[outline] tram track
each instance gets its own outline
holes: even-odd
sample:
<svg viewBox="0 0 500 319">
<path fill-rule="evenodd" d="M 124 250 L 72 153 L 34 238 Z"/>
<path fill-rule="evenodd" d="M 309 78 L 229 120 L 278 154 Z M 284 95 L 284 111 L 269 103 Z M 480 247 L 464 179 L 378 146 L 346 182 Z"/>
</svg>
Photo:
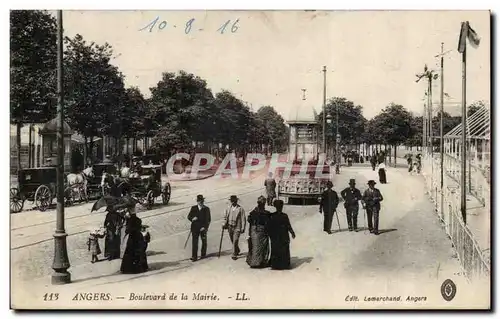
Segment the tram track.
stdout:
<svg viewBox="0 0 500 319">
<path fill-rule="evenodd" d="M 192 204 L 188 202 L 179 204 L 182 206 L 176 207 L 170 207 L 173 209 L 168 209 L 168 205 L 166 206 L 161 206 L 152 210 L 144 210 L 139 212 L 141 219 L 146 219 L 171 213 L 174 213 L 183 210 L 188 209 Z M 227 196 L 221 194 L 226 194 L 228 188 L 233 188 L 244 185 L 246 180 L 245 180 L 235 185 L 234 181 L 230 184 L 221 186 L 216 189 L 214 195 L 222 195 L 213 200 L 207 201 L 207 203 L 215 203 L 223 200 L 227 200 Z M 53 240 L 52 236 L 36 241 L 11 247 L 11 251 L 14 251 L 34 246 Z M 94 222 L 90 220 L 86 220 L 85 222 L 70 226 L 74 229 L 85 227 L 83 230 L 68 233 L 68 237 L 88 232 L 88 226 Z M 12 232 L 19 232 L 23 230 L 27 230 L 53 223 L 56 221 L 46 221 L 48 222 L 39 223 L 15 228 L 11 229 L 11 236 L 16 236 Z M 254 184 L 251 184 L 238 190 L 238 194 L 242 195 L 249 194 L 263 190 L 260 186 L 256 188 Z M 101 216 L 103 215 L 92 213 L 70 217 L 66 220 L 71 220 L 87 218 L 95 216 Z M 192 197 L 200 191 L 196 191 L 190 191 L 185 194 L 171 198 L 179 200 Z M 29 240 L 30 237 L 43 236 L 47 234 L 46 229 L 44 231 L 23 237 L 24 240 Z M 249 179 L 252 180 L 262 175 L 261 174 L 257 174 Z M 162 210 L 163 208 L 167 208 L 166 210 Z M 11 239 L 11 246 L 12 244 L 12 237 Z"/>
<path fill-rule="evenodd" d="M 19 227 L 15 227 L 10 229 L 12 231 L 27 229 L 38 226 L 48 224 L 55 223 L 55 218 L 50 220 L 36 223 L 28 225 L 24 225 Z M 66 221 L 80 218 L 84 218 L 96 214 L 92 213 L 84 213 L 86 214 L 81 214 L 74 216 L 70 216 L 65 218 Z M 180 199 L 187 196 L 191 196 L 197 193 L 199 191 L 194 191 L 186 194 L 177 196 L 173 196 L 169 199 L 171 203 L 173 199 Z M 234 183 L 222 186 L 216 189 L 224 189 L 230 187 L 234 187 L 244 183 L 244 182 L 248 180 L 241 180 L 235 185 Z M 65 207 L 68 208 L 87 208 L 84 206 L 89 206 L 94 203 L 94 201 L 90 203 L 83 203 L 82 205 Z M 36 211 L 35 207 L 30 209 L 27 209 L 22 212 L 24 213 L 32 211 Z M 255 175 L 250 178 L 251 180 L 261 175 L 262 173 Z M 55 211 L 53 208 L 52 210 L 43 212 L 46 213 L 50 213 Z M 172 192 L 176 189 L 172 186 Z M 167 205 L 162 207 L 168 207 L 168 203 Z M 205 179 L 208 181 L 210 179 Z"/>
</svg>

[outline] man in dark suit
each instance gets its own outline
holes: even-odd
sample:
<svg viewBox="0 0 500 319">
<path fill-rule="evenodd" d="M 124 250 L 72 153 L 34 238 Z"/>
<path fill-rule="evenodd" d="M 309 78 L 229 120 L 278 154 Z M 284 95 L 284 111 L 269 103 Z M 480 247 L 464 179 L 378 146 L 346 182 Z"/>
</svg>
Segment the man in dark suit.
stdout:
<svg viewBox="0 0 500 319">
<path fill-rule="evenodd" d="M 327 183 L 327 189 L 322 193 L 320 202 L 319 211 L 320 213 L 324 213 L 324 231 L 328 233 L 328 234 L 332 234 L 331 229 L 334 214 L 338 206 L 339 200 L 337 193 L 333 189 L 332 191 L 333 184 L 330 180 Z"/>
<path fill-rule="evenodd" d="M 376 183 L 373 179 L 368 181 L 369 188 L 364 192 L 362 200 L 363 208 L 366 208 L 367 217 L 368 221 L 368 225 L 370 232 L 376 235 L 380 234 L 378 231 L 379 221 L 380 203 L 383 199 L 381 192 L 376 188 L 374 187 Z"/>
<path fill-rule="evenodd" d="M 355 187 L 355 179 L 350 179 L 349 185 L 350 186 L 341 191 L 341 195 L 344 200 L 344 206 L 346 210 L 349 231 L 358 231 L 357 226 L 357 219 L 359 208 L 359 202 L 362 198 L 360 190 Z"/>
<path fill-rule="evenodd" d="M 206 256 L 207 244 L 207 233 L 211 220 L 210 209 L 204 205 L 204 199 L 203 195 L 197 195 L 197 205 L 192 206 L 188 215 L 188 219 L 191 223 L 192 243 L 192 257 L 191 259 L 193 262 L 198 260 L 198 246 L 199 238 L 201 237 L 202 244 L 201 251 L 201 258 L 204 258 Z"/>
</svg>

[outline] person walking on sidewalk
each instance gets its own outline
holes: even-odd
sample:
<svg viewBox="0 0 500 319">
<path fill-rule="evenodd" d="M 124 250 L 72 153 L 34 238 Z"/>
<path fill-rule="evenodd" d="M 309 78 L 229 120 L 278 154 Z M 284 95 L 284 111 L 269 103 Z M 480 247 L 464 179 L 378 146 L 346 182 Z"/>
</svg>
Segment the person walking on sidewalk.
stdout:
<svg viewBox="0 0 500 319">
<path fill-rule="evenodd" d="M 357 219 L 359 208 L 359 202 L 362 198 L 360 190 L 355 187 L 355 179 L 350 179 L 349 185 L 350 186 L 341 191 L 341 195 L 344 200 L 344 206 L 346 210 L 346 213 L 349 231 L 358 231 L 357 224 Z"/>
<path fill-rule="evenodd" d="M 370 233 L 374 233 L 375 235 L 379 235 L 379 216 L 381 205 L 380 207 L 380 202 L 383 201 L 383 197 L 381 193 L 378 189 L 374 187 L 377 183 L 373 180 L 369 180 L 368 183 L 369 187 L 364 193 L 362 198 L 363 208 L 366 209 L 367 216 Z"/>
<path fill-rule="evenodd" d="M 292 227 L 288 216 L 283 211 L 283 206 L 284 204 L 282 200 L 274 200 L 274 206 L 277 211 L 271 214 L 268 229 L 271 242 L 271 255 L 269 263 L 272 269 L 282 270 L 289 269 L 291 265 L 290 250 L 290 242 L 289 233 L 295 239 L 296 235 Z"/>
<path fill-rule="evenodd" d="M 240 234 L 245 232 L 246 225 L 246 221 L 245 210 L 238 203 L 238 198 L 235 194 L 230 196 L 231 205 L 226 209 L 224 217 L 224 221 L 222 227 L 224 229 L 228 229 L 230 239 L 233 246 L 232 257 L 233 260 L 236 260 L 240 252 L 239 243 Z"/>
<path fill-rule="evenodd" d="M 328 181 L 326 187 L 327 185 L 327 189 L 322 193 L 319 208 L 319 212 L 324 214 L 323 230 L 329 234 L 332 234 L 331 229 L 334 214 L 336 210 L 339 203 L 339 198 L 336 192 L 332 190 L 333 184 L 331 181 Z"/>
<path fill-rule="evenodd" d="M 268 177 L 265 181 L 264 186 L 266 187 L 267 201 L 267 205 L 270 206 L 273 204 L 273 201 L 276 196 L 276 182 L 274 178 L 273 179 L 273 174 L 270 172 L 269 171 Z"/>
<path fill-rule="evenodd" d="M 207 233 L 209 226 L 211 222 L 211 216 L 210 209 L 204 205 L 204 199 L 203 195 L 197 195 L 197 205 L 192 206 L 188 215 L 188 219 L 191 223 L 192 243 L 192 255 L 191 260 L 194 262 L 198 260 L 198 247 L 199 239 L 201 238 L 202 245 L 201 250 L 201 258 L 205 258 L 207 249 Z"/>
<path fill-rule="evenodd" d="M 249 213 L 248 220 L 249 226 L 249 230 L 247 239 L 248 243 L 248 252 L 246 260 L 247 264 L 252 268 L 262 268 L 268 266 L 269 250 L 269 246 L 268 225 L 270 217 L 270 211 L 265 210 L 266 200 L 265 196 L 259 196 L 257 203 L 257 207 Z"/>
<path fill-rule="evenodd" d="M 101 231 L 101 229 L 96 229 L 92 231 L 91 230 L 87 243 L 88 247 L 88 251 L 90 251 L 92 257 L 91 262 L 92 263 L 99 261 L 98 255 L 100 255 L 101 251 L 99 243 L 99 238 L 103 238 L 105 236 L 104 235 Z"/>
</svg>

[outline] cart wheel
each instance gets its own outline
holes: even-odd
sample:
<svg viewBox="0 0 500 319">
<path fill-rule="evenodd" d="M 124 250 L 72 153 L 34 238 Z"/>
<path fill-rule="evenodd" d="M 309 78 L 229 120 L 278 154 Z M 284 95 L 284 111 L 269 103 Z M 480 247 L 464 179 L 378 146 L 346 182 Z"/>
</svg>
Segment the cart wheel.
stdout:
<svg viewBox="0 0 500 319">
<path fill-rule="evenodd" d="M 23 208 L 24 204 L 24 199 L 20 197 L 19 190 L 16 188 L 11 188 L 10 191 L 10 210 L 12 213 L 16 213 L 20 212 Z"/>
<path fill-rule="evenodd" d="M 151 189 L 147 194 L 146 199 L 146 207 L 148 210 L 151 209 L 154 203 L 155 198 L 154 193 Z"/>
<path fill-rule="evenodd" d="M 41 211 L 45 211 L 49 206 L 52 200 L 52 198 L 51 193 L 49 187 L 45 185 L 40 185 L 37 189 L 35 193 L 34 200 L 36 208 L 40 210 Z"/>
<path fill-rule="evenodd" d="M 169 203 L 171 195 L 171 188 L 169 184 L 167 184 L 164 188 L 162 194 L 162 201 L 164 205 L 167 205 Z"/>
<path fill-rule="evenodd" d="M 65 202 L 67 206 L 72 206 L 74 203 L 73 189 L 71 187 L 67 187 L 64 192 Z"/>
</svg>

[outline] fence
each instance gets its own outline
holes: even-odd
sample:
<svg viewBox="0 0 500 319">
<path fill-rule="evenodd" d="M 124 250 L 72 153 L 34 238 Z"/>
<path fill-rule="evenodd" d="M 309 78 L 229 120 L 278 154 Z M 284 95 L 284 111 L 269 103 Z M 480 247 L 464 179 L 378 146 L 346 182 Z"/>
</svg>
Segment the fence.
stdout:
<svg viewBox="0 0 500 319">
<path fill-rule="evenodd" d="M 466 275 L 470 280 L 486 276 L 490 277 L 490 260 L 482 252 L 472 233 L 463 222 L 461 214 L 461 205 L 459 184 L 454 181 L 450 176 L 444 178 L 443 193 L 443 209 L 441 209 L 440 165 L 439 156 L 434 158 L 426 157 L 423 161 L 423 173 L 426 183 L 428 193 L 434 205 L 434 210 L 438 215 L 444 226 L 446 233 L 451 240 L 460 261 L 460 263 Z"/>
</svg>

